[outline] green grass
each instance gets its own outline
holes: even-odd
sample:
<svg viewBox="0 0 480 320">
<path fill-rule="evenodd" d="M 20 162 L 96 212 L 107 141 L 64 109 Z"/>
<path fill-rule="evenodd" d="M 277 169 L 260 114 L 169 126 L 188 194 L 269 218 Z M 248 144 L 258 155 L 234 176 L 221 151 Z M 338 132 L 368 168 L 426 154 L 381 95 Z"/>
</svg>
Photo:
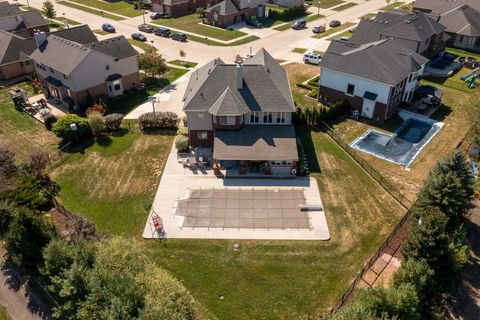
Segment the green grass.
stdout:
<svg viewBox="0 0 480 320">
<path fill-rule="evenodd" d="M 55 20 L 57 20 L 61 22 L 67 22 L 70 27 L 73 26 L 79 25 L 82 24 L 78 22 L 64 17 L 56 17 Z"/>
<path fill-rule="evenodd" d="M 3 146 L 15 153 L 16 157 L 19 161 L 24 161 L 33 150 L 38 150 L 46 152 L 49 154 L 53 162 L 58 159 L 57 147 L 59 140 L 50 132 L 45 129 L 44 125 L 27 114 L 15 109 L 13 103 L 9 94 L 9 90 L 15 86 L 0 89 L 0 146 Z M 31 97 L 32 91 L 31 86 L 24 82 L 14 85 L 20 87 L 27 91 Z"/>
<path fill-rule="evenodd" d="M 320 8 L 321 8 L 325 9 L 330 8 L 346 2 L 342 0 L 322 0 L 318 1 L 313 1 L 312 4 L 313 6 L 317 7 L 319 6 L 318 3 L 320 2 Z"/>
<path fill-rule="evenodd" d="M 283 25 L 278 26 L 273 29 L 279 31 L 284 31 L 292 28 L 292 24 L 291 23 L 287 23 Z"/>
<path fill-rule="evenodd" d="M 326 31 L 322 33 L 312 36 L 312 38 L 318 39 L 323 38 L 329 36 L 334 33 L 347 29 L 355 25 L 356 24 L 349 22 L 347 22 L 338 27 L 332 28 L 330 28 Z"/>
<path fill-rule="evenodd" d="M 188 34 L 188 39 L 189 41 L 193 41 L 205 44 L 215 46 L 237 46 L 245 44 L 259 39 L 259 37 L 255 36 L 252 35 L 230 43 L 224 43 L 213 40 L 209 38 L 205 38 L 196 36 L 194 35 Z"/>
<path fill-rule="evenodd" d="M 324 17 L 325 16 L 321 15 L 312 14 L 307 16 L 294 19 L 291 21 L 285 23 L 285 24 L 272 28 L 275 30 L 280 31 L 284 31 L 292 28 L 292 25 L 295 21 L 300 20 L 304 20 L 308 23 Z M 278 20 L 271 26 L 275 26 L 277 24 L 283 23 L 285 21 L 281 21 Z M 271 25 L 267 25 L 268 28 Z M 268 21 L 268 17 L 266 20 Z"/>
<path fill-rule="evenodd" d="M 310 92 L 305 89 L 301 88 L 297 86 L 298 83 L 302 83 L 319 75 L 320 71 L 318 66 L 311 65 L 298 63 L 290 63 L 283 66 L 286 71 L 287 71 L 291 88 L 293 98 L 296 105 L 300 108 L 318 108 L 323 106 L 320 102 L 315 99 L 309 97 L 306 95 Z"/>
<path fill-rule="evenodd" d="M 231 30 L 219 28 L 201 24 L 202 20 L 198 14 L 194 13 L 180 17 L 174 18 L 156 20 L 150 22 L 153 24 L 158 26 L 162 26 L 175 29 L 181 30 L 187 33 L 193 33 L 216 40 L 227 41 L 234 40 L 238 38 L 246 35 L 246 33 L 236 30 Z"/>
<path fill-rule="evenodd" d="M 369 19 L 373 18 L 378 14 L 374 13 L 370 13 L 366 15 L 361 17 L 363 19 Z"/>
<path fill-rule="evenodd" d="M 63 23 L 61 23 L 54 21 L 52 21 L 48 23 L 49 27 L 55 29 L 57 29 L 64 26 Z"/>
<path fill-rule="evenodd" d="M 91 13 L 97 15 L 114 20 L 118 21 L 125 20 L 122 17 L 105 12 L 102 13 L 101 11 L 96 9 L 79 5 L 71 2 L 65 1 L 58 1 L 57 3 L 76 9 L 89 13 Z"/>
<path fill-rule="evenodd" d="M 353 34 L 354 33 L 349 30 L 345 31 L 341 33 L 331 37 L 327 38 L 327 40 L 340 39 L 338 38 L 347 37 L 349 38 L 352 37 Z"/>
<path fill-rule="evenodd" d="M 314 14 L 312 14 L 308 16 L 305 19 L 306 23 L 314 21 L 321 18 L 323 18 L 326 16 L 319 14 L 320 15 Z"/>
<path fill-rule="evenodd" d="M 144 42 L 130 38 L 127 38 L 127 39 L 132 45 L 137 47 L 143 50 L 144 51 L 146 51 L 153 48 L 154 51 L 158 51 L 156 50 L 158 49 L 153 46 L 147 41 L 148 42 Z"/>
<path fill-rule="evenodd" d="M 0 305 L 0 320 L 11 320 L 11 318 L 8 313 L 6 309 L 3 305 Z"/>
<path fill-rule="evenodd" d="M 357 5 L 357 3 L 354 3 L 350 2 L 348 3 L 347 3 L 333 9 L 333 10 L 338 11 L 342 11 Z"/>
<path fill-rule="evenodd" d="M 383 11 L 385 11 L 390 9 L 394 9 L 403 5 L 404 5 L 405 2 L 395 1 L 392 3 L 391 3 L 388 5 L 378 10 Z"/>
<path fill-rule="evenodd" d="M 182 67 L 189 68 L 193 68 L 197 66 L 199 64 L 197 63 L 188 61 L 180 60 L 173 60 L 168 62 L 170 64 L 176 65 Z"/>
<path fill-rule="evenodd" d="M 114 2 L 110 2 L 98 0 L 69 0 L 74 2 L 101 10 L 117 14 L 128 17 L 134 17 L 142 15 L 142 10 L 136 10 L 133 8 L 133 4 L 129 4 L 128 2 L 122 1 Z"/>
<path fill-rule="evenodd" d="M 145 89 L 137 91 L 132 91 L 122 96 L 108 100 L 106 102 L 108 110 L 108 113 L 118 113 L 127 114 L 133 109 L 137 106 L 146 102 L 149 96 L 153 95 L 163 88 L 176 80 L 189 71 L 185 69 L 177 68 L 170 67 L 168 72 L 159 80 L 154 84 Z"/>
<path fill-rule="evenodd" d="M 305 48 L 294 48 L 292 51 L 292 52 L 302 54 L 303 54 L 308 50 Z"/>
</svg>

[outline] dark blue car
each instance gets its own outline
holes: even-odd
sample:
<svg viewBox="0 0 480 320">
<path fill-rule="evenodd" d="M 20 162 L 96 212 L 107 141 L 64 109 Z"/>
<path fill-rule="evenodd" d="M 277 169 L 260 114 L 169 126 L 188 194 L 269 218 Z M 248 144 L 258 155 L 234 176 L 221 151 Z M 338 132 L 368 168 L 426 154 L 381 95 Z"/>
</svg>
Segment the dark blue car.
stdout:
<svg viewBox="0 0 480 320">
<path fill-rule="evenodd" d="M 102 30 L 106 32 L 113 33 L 117 32 L 116 31 L 115 27 L 112 25 L 108 23 L 104 23 L 103 25 L 102 23 Z"/>
<path fill-rule="evenodd" d="M 132 39 L 137 40 L 143 42 L 147 41 L 147 39 L 143 34 L 139 33 L 134 33 L 130 36 L 132 36 Z"/>
</svg>

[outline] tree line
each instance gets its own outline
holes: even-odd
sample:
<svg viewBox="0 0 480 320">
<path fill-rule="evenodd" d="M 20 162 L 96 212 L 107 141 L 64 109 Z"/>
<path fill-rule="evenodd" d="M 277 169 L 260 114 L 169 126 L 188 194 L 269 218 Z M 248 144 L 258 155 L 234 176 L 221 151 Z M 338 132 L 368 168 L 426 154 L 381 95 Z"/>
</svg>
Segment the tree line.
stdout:
<svg viewBox="0 0 480 320">
<path fill-rule="evenodd" d="M 357 290 L 353 302 L 333 316 L 330 320 L 363 319 L 396 319 L 400 320 L 431 319 L 444 319 L 451 300 L 451 287 L 459 278 L 460 272 L 469 259 L 469 255 L 466 232 L 464 225 L 465 216 L 471 205 L 471 200 L 474 194 L 473 185 L 474 181 L 468 163 L 462 153 L 458 150 L 441 159 L 428 174 L 414 204 L 411 209 L 411 227 L 406 239 L 401 248 L 404 259 L 399 270 L 394 274 L 392 282 L 388 288 L 377 287 Z"/>
<path fill-rule="evenodd" d="M 54 218 L 53 199 L 61 189 L 47 175 L 48 155 L 40 152 L 34 152 L 19 166 L 13 153 L 4 148 L 0 148 L 0 237 L 7 252 L 7 259 L 28 277 L 35 277 L 48 291 L 58 304 L 52 311 L 54 319 L 146 319 L 199 319 L 198 305 L 189 292 L 170 273 L 154 264 L 145 253 L 145 249 L 133 240 L 100 234 L 91 221 L 79 215 L 70 214 L 60 227 Z M 59 232 L 67 228 L 67 232 Z"/>
</svg>

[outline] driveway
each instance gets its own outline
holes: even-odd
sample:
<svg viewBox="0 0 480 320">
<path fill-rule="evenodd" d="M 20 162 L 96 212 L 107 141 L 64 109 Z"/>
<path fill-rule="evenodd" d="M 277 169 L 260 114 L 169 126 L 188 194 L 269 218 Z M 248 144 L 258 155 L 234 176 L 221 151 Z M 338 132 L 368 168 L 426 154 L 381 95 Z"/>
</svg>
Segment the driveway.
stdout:
<svg viewBox="0 0 480 320">
<path fill-rule="evenodd" d="M 155 104 L 155 111 L 161 111 L 163 112 L 168 111 L 176 113 L 178 116 L 183 117 L 184 114 L 182 110 L 183 102 L 183 96 L 187 87 L 189 78 L 192 71 L 190 71 L 154 95 L 157 98 L 157 102 Z M 153 110 L 152 102 L 146 102 L 132 110 L 130 113 L 125 116 L 125 119 L 137 119 L 141 115 L 148 112 L 152 112 Z"/>
</svg>

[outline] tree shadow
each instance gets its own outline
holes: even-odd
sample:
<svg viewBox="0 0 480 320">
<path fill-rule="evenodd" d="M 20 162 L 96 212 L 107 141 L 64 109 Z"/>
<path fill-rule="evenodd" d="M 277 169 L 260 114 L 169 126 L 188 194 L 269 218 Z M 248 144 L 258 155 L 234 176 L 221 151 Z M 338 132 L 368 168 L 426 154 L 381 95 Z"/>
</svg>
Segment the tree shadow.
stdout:
<svg viewBox="0 0 480 320">
<path fill-rule="evenodd" d="M 112 144 L 113 141 L 110 136 L 106 135 L 104 135 L 97 137 L 95 140 L 98 145 L 104 147 L 106 147 Z"/>
</svg>

